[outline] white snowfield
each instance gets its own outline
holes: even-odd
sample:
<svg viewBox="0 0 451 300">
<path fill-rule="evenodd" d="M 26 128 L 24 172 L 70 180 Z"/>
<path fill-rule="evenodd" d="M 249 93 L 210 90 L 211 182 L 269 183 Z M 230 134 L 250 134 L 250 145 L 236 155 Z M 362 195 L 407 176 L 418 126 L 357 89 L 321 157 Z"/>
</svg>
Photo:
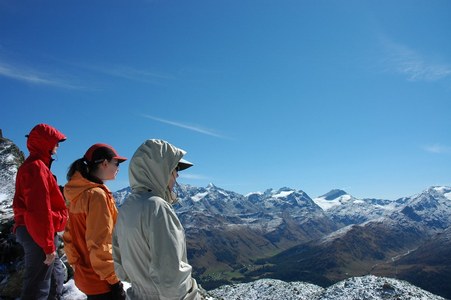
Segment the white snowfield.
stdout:
<svg viewBox="0 0 451 300">
<path fill-rule="evenodd" d="M 430 293 L 408 283 L 408 282 L 390 278 L 378 277 L 371 275 L 361 277 L 354 277 L 337 283 L 325 289 L 321 287 L 311 284 L 302 282 L 291 282 L 289 283 L 278 280 L 270 279 L 264 279 L 253 282 L 223 286 L 209 292 L 212 296 L 217 297 L 211 299 L 244 300 L 339 300 L 385 300 L 389 299 L 406 300 L 444 300 L 446 299 Z"/>
<path fill-rule="evenodd" d="M 248 283 L 235 284 L 222 286 L 216 289 L 206 292 L 209 294 L 204 300 L 364 300 L 446 300 L 446 299 L 423 290 L 404 281 L 391 278 L 379 277 L 369 275 L 362 277 L 353 277 L 337 283 L 327 288 L 323 288 L 313 284 L 302 282 L 285 282 L 280 280 L 270 279 L 263 279 Z M 86 299 L 86 295 L 79 291 L 71 278 L 65 285 L 65 289 L 63 297 L 64 300 L 82 300 Z M 127 289 L 131 286 L 124 282 L 124 288 Z"/>
</svg>

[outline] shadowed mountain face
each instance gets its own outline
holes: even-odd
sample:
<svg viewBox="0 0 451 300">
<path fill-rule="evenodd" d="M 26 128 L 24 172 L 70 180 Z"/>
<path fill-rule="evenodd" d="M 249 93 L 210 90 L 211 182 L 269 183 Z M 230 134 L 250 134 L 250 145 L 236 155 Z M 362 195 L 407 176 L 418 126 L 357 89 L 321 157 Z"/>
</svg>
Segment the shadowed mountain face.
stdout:
<svg viewBox="0 0 451 300">
<path fill-rule="evenodd" d="M 296 245 L 301 241 L 308 241 L 316 239 L 338 228 L 305 193 L 285 188 L 277 191 L 267 191 L 262 194 L 255 194 L 245 197 L 232 192 L 223 190 L 212 185 L 203 190 L 184 186 L 185 191 L 179 191 L 179 195 L 183 195 L 176 209 L 185 228 L 187 237 L 189 260 L 194 267 L 195 273 L 206 288 L 214 287 L 233 277 L 242 278 L 242 275 L 256 259 L 270 256 Z"/>
<path fill-rule="evenodd" d="M 311 282 L 323 286 L 327 286 L 334 282 L 342 280 L 352 276 L 361 276 L 374 273 L 374 266 L 388 260 L 400 253 L 407 252 L 409 248 L 415 248 L 420 241 L 426 238 L 423 232 L 408 227 L 404 228 L 388 222 L 369 222 L 363 225 L 351 225 L 320 239 L 294 247 L 269 259 L 259 261 L 260 264 L 266 266 L 265 275 L 284 280 L 299 280 Z"/>
<path fill-rule="evenodd" d="M 375 273 L 383 275 L 395 271 L 395 276 L 408 281 L 415 285 L 439 295 L 451 299 L 451 289 L 449 288 L 451 280 L 451 227 L 440 233 L 435 235 L 415 249 L 407 252 L 403 255 L 399 256 L 392 260 L 380 265 L 375 268 Z"/>
</svg>

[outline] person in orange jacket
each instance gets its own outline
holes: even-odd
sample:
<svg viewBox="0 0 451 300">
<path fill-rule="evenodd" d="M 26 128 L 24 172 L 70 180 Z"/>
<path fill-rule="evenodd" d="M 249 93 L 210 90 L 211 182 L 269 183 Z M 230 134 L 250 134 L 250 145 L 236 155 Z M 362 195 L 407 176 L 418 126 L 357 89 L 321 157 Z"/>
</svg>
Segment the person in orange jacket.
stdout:
<svg viewBox="0 0 451 300">
<path fill-rule="evenodd" d="M 74 270 L 74 280 L 77 287 L 87 295 L 87 299 L 104 300 L 102 299 L 120 300 L 125 299 L 125 293 L 121 282 L 116 275 L 112 255 L 112 235 L 118 212 L 111 192 L 103 181 L 115 179 L 120 165 L 126 158 L 118 155 L 114 148 L 106 144 L 94 144 L 87 151 L 83 157 L 72 163 L 67 174 L 68 183 L 64 187 L 64 194 L 68 202 L 69 212 L 69 219 L 63 236 L 65 252 L 69 263 Z"/>
<path fill-rule="evenodd" d="M 63 196 L 60 190 L 55 177 L 50 170 L 51 164 L 53 160 L 52 155 L 56 154 L 60 142 L 66 140 L 66 136 L 52 126 L 45 124 L 37 124 L 27 136 L 27 147 L 30 154 L 18 170 L 16 177 L 15 195 L 13 200 L 14 222 L 14 231 L 17 241 L 24 247 L 24 260 L 25 270 L 21 295 L 21 300 L 32 299 L 59 299 L 62 294 L 64 279 L 64 271 L 62 263 L 57 254 L 58 232 L 63 231 L 67 220 L 67 210 Z"/>
</svg>

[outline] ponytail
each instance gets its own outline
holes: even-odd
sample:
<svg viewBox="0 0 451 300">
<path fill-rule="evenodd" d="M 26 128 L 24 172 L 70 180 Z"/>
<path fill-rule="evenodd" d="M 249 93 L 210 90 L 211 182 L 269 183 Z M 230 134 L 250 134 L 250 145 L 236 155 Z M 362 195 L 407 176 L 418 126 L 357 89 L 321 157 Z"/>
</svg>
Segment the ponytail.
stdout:
<svg viewBox="0 0 451 300">
<path fill-rule="evenodd" d="M 88 164 L 88 163 L 84 158 L 80 158 L 73 162 L 69 168 L 66 178 L 69 182 L 73 176 L 77 171 L 85 178 L 93 182 L 102 184 L 103 183 L 100 179 L 93 175 L 92 174 L 98 167 L 98 163 L 92 164 Z"/>
</svg>

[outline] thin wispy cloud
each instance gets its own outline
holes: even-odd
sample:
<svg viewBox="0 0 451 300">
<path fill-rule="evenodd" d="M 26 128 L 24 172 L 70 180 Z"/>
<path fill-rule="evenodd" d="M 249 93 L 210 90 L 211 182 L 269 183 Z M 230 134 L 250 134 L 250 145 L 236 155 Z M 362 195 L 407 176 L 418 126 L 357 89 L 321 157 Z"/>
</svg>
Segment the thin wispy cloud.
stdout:
<svg viewBox="0 0 451 300">
<path fill-rule="evenodd" d="M 451 147 L 449 147 L 437 144 L 433 144 L 435 145 L 428 145 L 423 147 L 424 150 L 430 153 L 439 154 L 444 154 L 451 153 Z"/>
<path fill-rule="evenodd" d="M 388 40 L 389 39 L 384 39 L 384 44 L 389 53 L 387 61 L 389 65 L 387 67 L 396 72 L 405 75 L 409 81 L 434 81 L 446 78 L 451 76 L 451 65 L 447 63 L 434 62 L 412 49 L 404 45 L 398 44 Z"/>
<path fill-rule="evenodd" d="M 219 138 L 226 139 L 228 138 L 224 136 L 217 133 L 210 129 L 206 129 L 199 126 L 196 126 L 182 123 L 175 121 L 160 118 L 148 115 L 142 115 L 143 117 L 162 123 L 182 128 L 196 132 L 207 135 L 216 137 Z"/>
<path fill-rule="evenodd" d="M 174 76 L 160 73 L 152 72 L 143 69 L 139 69 L 132 67 L 124 65 L 98 65 L 92 64 L 80 63 L 75 65 L 84 69 L 100 73 L 109 76 L 127 79 L 128 80 L 144 82 L 155 84 L 161 84 L 166 81 L 173 80 L 176 78 Z"/>
<path fill-rule="evenodd" d="M 0 61 L 0 76 L 6 77 L 12 79 L 31 84 L 38 85 L 42 85 L 68 89 L 80 89 L 84 87 L 76 85 L 54 75 L 36 70 L 29 67 L 18 66 Z"/>
</svg>

